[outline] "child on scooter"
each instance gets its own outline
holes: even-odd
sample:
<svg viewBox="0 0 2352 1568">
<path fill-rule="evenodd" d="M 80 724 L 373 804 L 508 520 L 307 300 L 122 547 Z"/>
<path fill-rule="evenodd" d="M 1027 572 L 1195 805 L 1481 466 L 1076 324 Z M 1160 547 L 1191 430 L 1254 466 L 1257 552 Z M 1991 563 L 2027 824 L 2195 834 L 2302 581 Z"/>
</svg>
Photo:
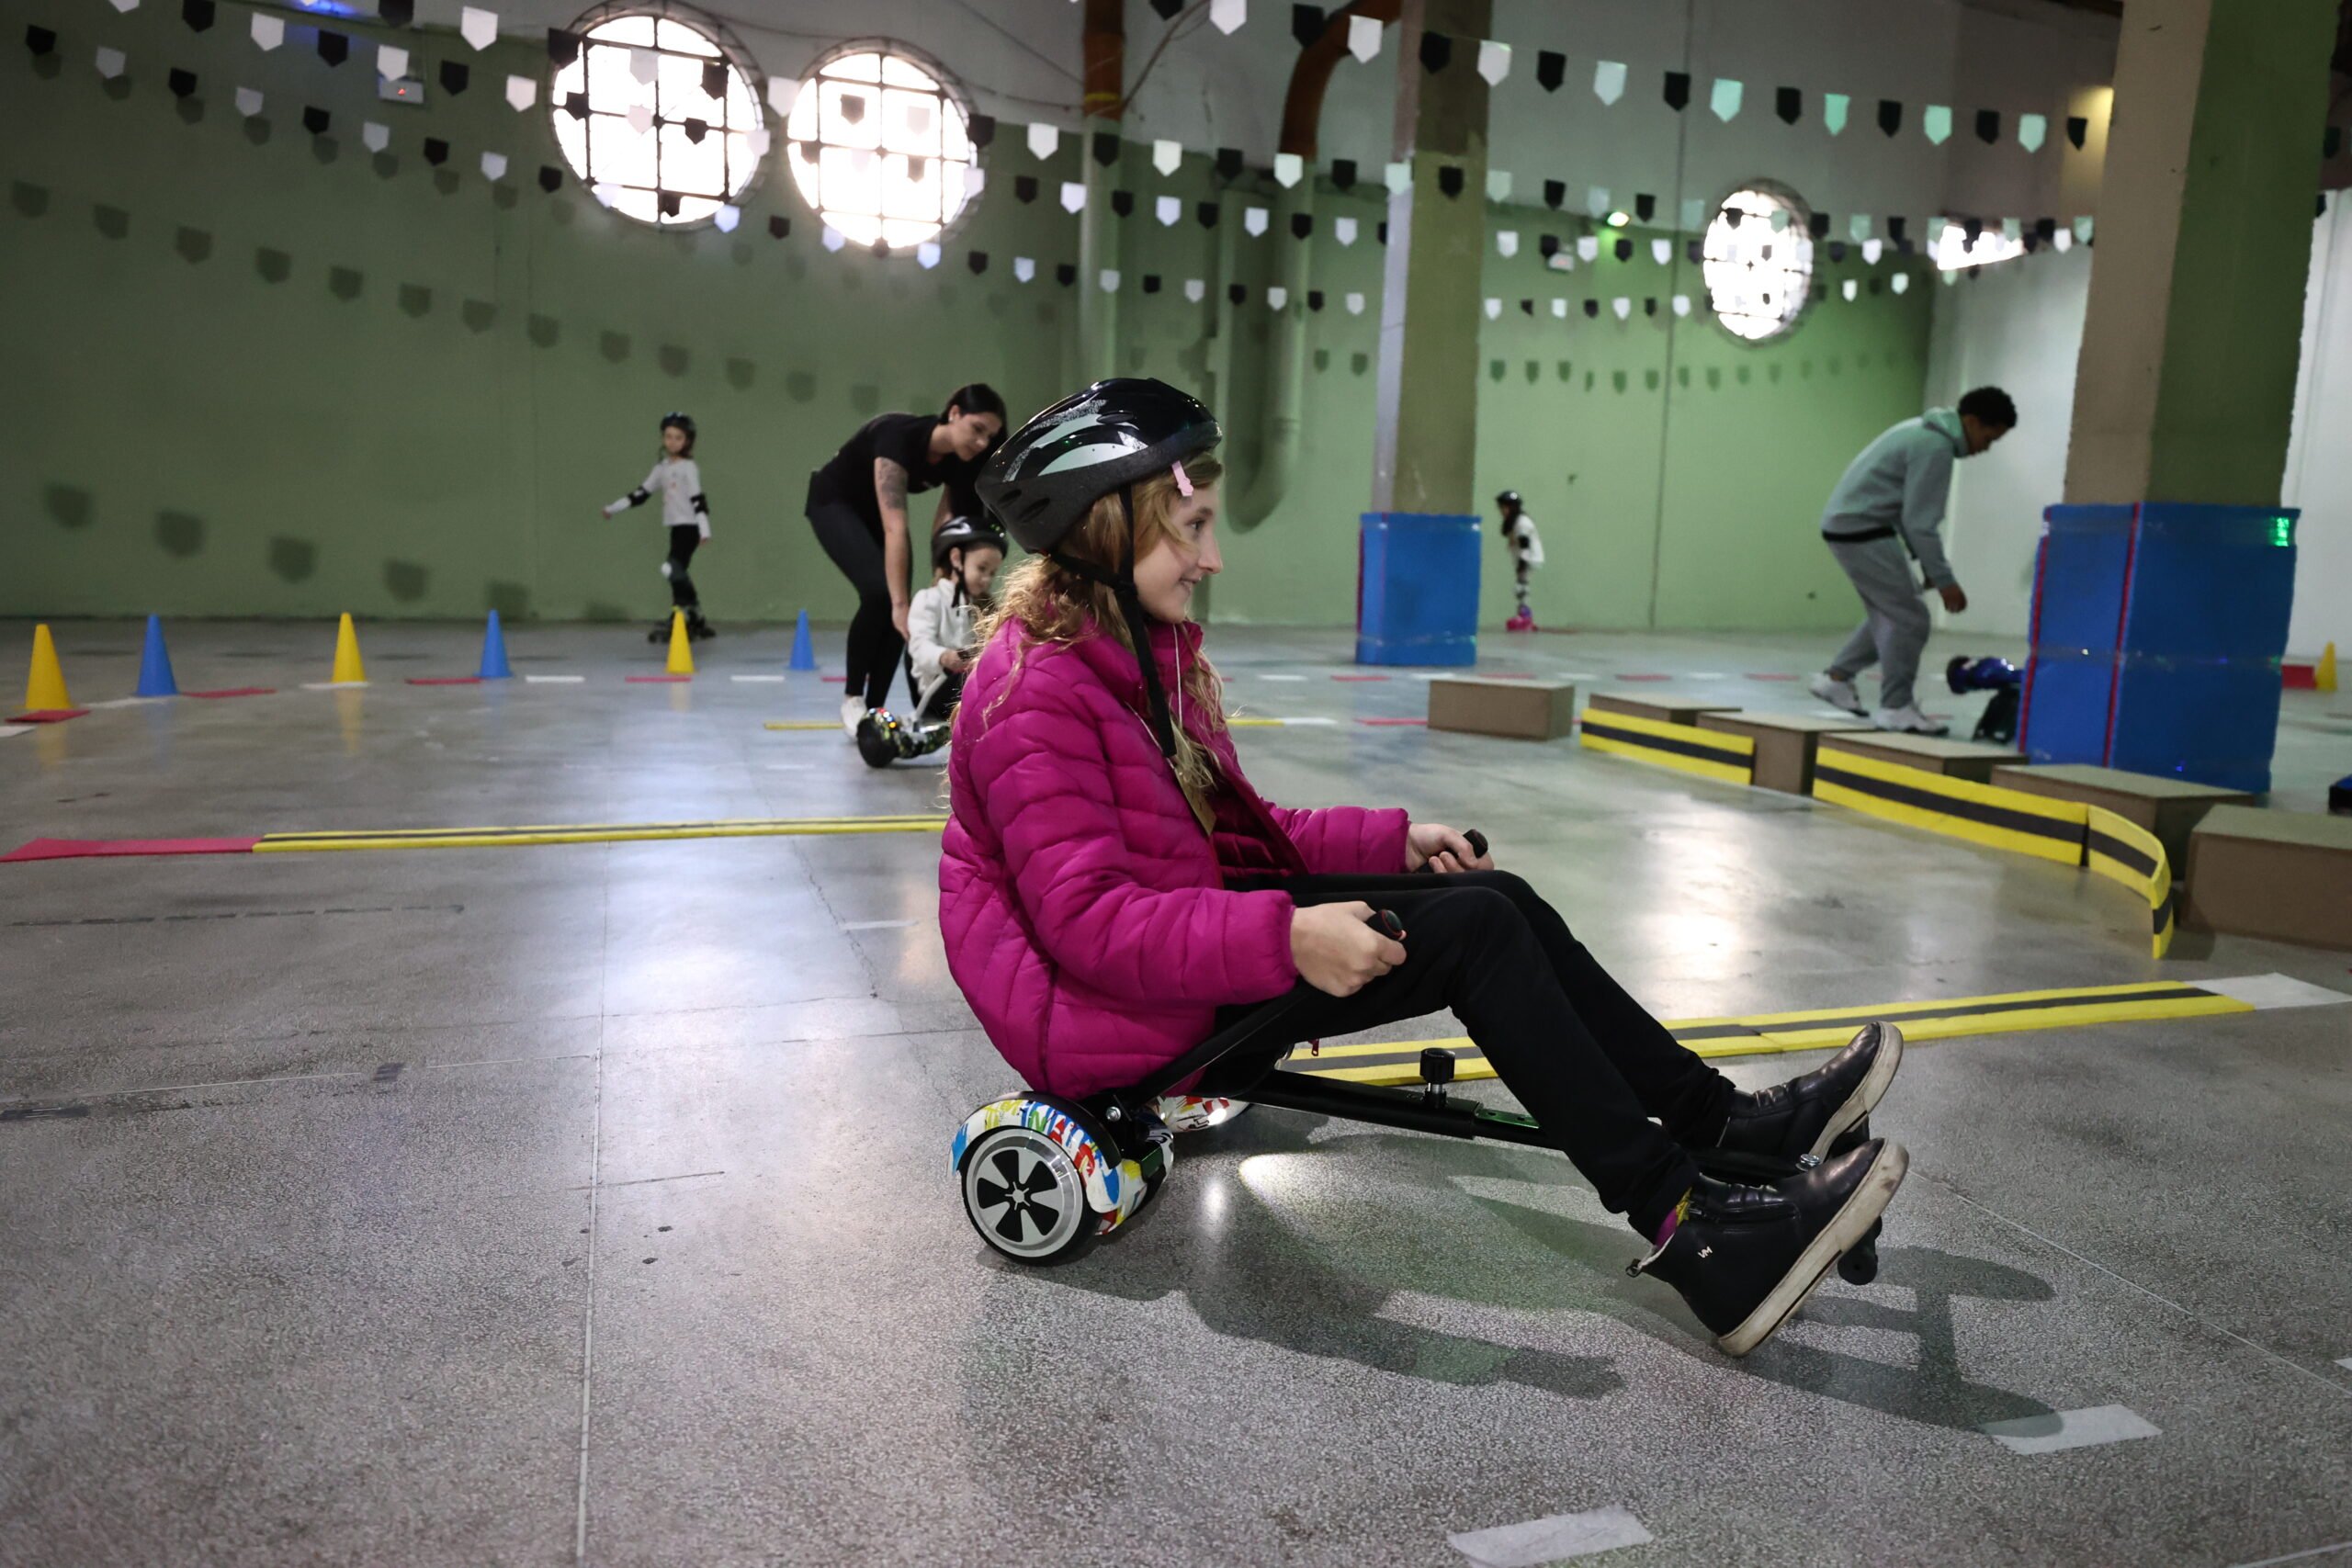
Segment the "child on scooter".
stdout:
<svg viewBox="0 0 2352 1568">
<path fill-rule="evenodd" d="M 1770 1335 L 1885 1209 L 1907 1164 L 1901 1147 L 1874 1139 L 1831 1152 L 1885 1091 L 1901 1056 L 1900 1033 L 1874 1023 L 1822 1069 L 1758 1093 L 1743 1093 L 1673 1038 L 1619 987 L 1541 896 L 1476 852 L 1462 833 L 1391 807 L 1280 808 L 1258 795 L 1241 771 L 1191 606 L 1197 584 L 1219 571 L 1217 423 L 1196 400 L 1153 379 L 1102 381 L 1039 413 L 996 454 L 978 480 L 981 499 L 1033 557 L 1011 572 L 979 633 L 982 648 L 956 717 L 940 916 L 951 970 L 993 1043 L 1035 1089 L 1077 1098 L 1135 1085 L 1208 1036 L 1225 1017 L 1299 987 L 1273 1043 L 1340 1036 L 1450 1007 L 1534 1121 L 1655 1249 L 1636 1266 L 1675 1286 L 1725 1349 L 1741 1355 Z M 1690 1149 L 1826 1156 L 1819 1167 L 1776 1187 L 1735 1186 L 1702 1176 Z M 1241 1097 L 1273 1062 L 1262 1055 L 1201 1089 Z M 1368 925 L 1375 905 L 1401 919 L 1401 942 Z"/>
</svg>

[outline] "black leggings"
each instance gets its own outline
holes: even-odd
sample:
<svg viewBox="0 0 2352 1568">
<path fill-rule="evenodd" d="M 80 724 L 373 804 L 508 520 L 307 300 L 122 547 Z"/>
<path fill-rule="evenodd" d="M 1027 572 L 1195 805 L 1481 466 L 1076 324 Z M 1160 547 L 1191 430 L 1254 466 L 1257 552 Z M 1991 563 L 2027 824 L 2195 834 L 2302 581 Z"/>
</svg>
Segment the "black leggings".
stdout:
<svg viewBox="0 0 2352 1568">
<path fill-rule="evenodd" d="M 905 646 L 893 622 L 882 538 L 853 506 L 830 502 L 811 508 L 807 513 L 822 548 L 859 594 L 859 605 L 847 634 L 846 694 L 862 698 L 868 709 L 884 707 Z"/>
<path fill-rule="evenodd" d="M 1300 983 L 1297 1001 L 1273 1026 L 1269 1047 L 1343 1035 L 1451 1008 L 1511 1092 L 1595 1188 L 1603 1204 L 1651 1236 L 1699 1174 L 1686 1146 L 1709 1146 L 1719 1139 L 1735 1089 L 1730 1081 L 1681 1044 L 1624 992 L 1524 880 L 1505 871 L 1442 875 L 1315 875 L 1233 885 L 1286 891 L 1299 906 L 1358 900 L 1396 912 L 1406 929 L 1406 963 L 1348 998 L 1335 998 Z M 1254 1048 L 1210 1073 L 1207 1090 L 1238 1096 L 1280 1057 Z M 1220 1014 L 1221 1028 L 1254 1009 L 1237 1006 Z"/>
<path fill-rule="evenodd" d="M 690 562 L 701 541 L 700 528 L 694 525 L 673 525 L 669 530 L 670 543 L 663 571 L 670 583 L 674 607 L 695 615 L 699 613 L 698 596 L 689 573 Z"/>
</svg>

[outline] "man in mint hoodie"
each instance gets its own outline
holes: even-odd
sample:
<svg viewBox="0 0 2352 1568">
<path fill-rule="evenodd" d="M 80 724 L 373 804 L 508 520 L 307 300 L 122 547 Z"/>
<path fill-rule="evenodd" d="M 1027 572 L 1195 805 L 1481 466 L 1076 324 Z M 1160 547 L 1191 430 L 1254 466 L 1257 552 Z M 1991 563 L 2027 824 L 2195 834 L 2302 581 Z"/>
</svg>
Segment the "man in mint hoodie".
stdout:
<svg viewBox="0 0 2352 1568">
<path fill-rule="evenodd" d="M 1826 504 L 1820 526 L 1825 539 L 1863 601 L 1867 618 L 1809 687 L 1816 698 L 1889 730 L 1941 736 L 1948 727 L 1920 712 L 1912 689 L 1930 626 L 1929 614 L 1910 570 L 1913 558 L 1951 613 L 1963 612 L 1968 602 L 1948 562 L 1939 536 L 1954 459 L 1983 453 L 2017 424 L 2012 400 L 2000 388 L 1982 387 L 1964 394 L 1956 409 L 1935 408 L 1883 432 L 1850 463 Z M 1855 677 L 1875 661 L 1882 667 L 1880 704 L 1866 709 L 1855 688 Z"/>
</svg>

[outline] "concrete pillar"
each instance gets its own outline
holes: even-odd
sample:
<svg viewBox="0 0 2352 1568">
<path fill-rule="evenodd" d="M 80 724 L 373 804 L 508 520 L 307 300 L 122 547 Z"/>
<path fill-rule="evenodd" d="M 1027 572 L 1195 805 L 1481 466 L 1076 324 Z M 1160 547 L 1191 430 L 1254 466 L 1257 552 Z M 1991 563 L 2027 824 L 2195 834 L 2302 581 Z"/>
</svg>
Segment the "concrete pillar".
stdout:
<svg viewBox="0 0 2352 1568">
<path fill-rule="evenodd" d="M 2291 417 L 2336 0 L 2132 0 L 2122 18 L 2085 331 L 2078 367 L 2064 498 L 2068 503 L 2181 502 L 2267 506 L 2278 503 Z"/>
</svg>

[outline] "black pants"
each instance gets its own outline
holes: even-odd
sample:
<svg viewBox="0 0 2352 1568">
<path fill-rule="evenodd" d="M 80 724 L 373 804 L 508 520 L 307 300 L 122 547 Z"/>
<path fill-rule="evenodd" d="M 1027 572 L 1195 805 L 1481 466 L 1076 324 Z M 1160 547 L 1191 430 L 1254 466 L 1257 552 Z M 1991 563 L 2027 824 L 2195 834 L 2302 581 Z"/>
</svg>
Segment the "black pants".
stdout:
<svg viewBox="0 0 2352 1568">
<path fill-rule="evenodd" d="M 884 707 L 905 646 L 893 623 L 882 538 L 853 507 L 836 502 L 813 506 L 807 513 L 822 548 L 856 591 L 860 603 L 848 631 L 846 666 L 846 694 L 862 697 L 868 709 Z"/>
<path fill-rule="evenodd" d="M 1281 888 L 1302 906 L 1356 900 L 1396 912 L 1406 929 L 1407 963 L 1343 999 L 1306 987 L 1266 1043 L 1278 1046 L 1354 1032 L 1445 1009 L 1453 1010 L 1514 1096 L 1594 1187 L 1604 1205 L 1650 1236 L 1699 1174 L 1685 1145 L 1710 1146 L 1720 1137 L 1735 1087 L 1682 1044 L 1624 992 L 1524 880 L 1508 872 L 1445 875 L 1311 876 L 1251 882 L 1247 886 Z M 1209 1075 L 1211 1090 L 1240 1096 L 1280 1055 L 1254 1051 Z M 1220 1028 L 1253 1010 L 1226 1009 Z"/>
<path fill-rule="evenodd" d="M 669 530 L 669 549 L 665 563 L 665 572 L 673 594 L 673 607 L 686 611 L 692 615 L 699 616 L 698 595 L 689 574 L 689 566 L 702 538 L 699 527 L 694 525 L 673 525 Z"/>
</svg>

